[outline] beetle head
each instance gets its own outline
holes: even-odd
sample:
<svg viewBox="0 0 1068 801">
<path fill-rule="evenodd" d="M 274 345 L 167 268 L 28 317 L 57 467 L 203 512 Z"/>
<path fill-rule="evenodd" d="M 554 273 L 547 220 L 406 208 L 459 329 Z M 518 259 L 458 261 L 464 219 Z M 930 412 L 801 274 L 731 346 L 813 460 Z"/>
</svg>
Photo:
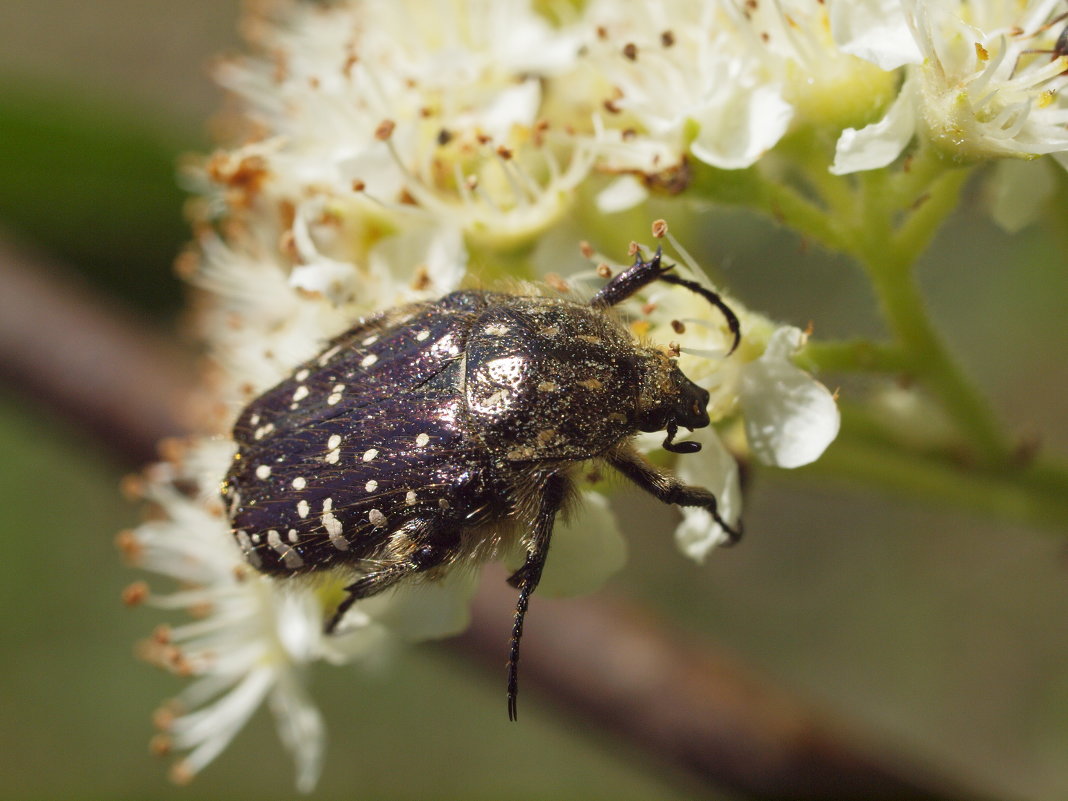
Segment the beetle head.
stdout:
<svg viewBox="0 0 1068 801">
<path fill-rule="evenodd" d="M 692 430 L 709 426 L 710 420 L 707 411 L 710 396 L 708 391 L 695 384 L 682 373 L 675 362 L 660 356 L 662 360 L 655 360 L 651 378 L 644 383 L 637 424 L 638 429 L 645 432 L 666 431 L 667 435 L 662 447 L 674 453 L 693 453 L 700 450 L 700 444 L 695 442 L 673 443 L 674 438 L 680 426 Z"/>
</svg>

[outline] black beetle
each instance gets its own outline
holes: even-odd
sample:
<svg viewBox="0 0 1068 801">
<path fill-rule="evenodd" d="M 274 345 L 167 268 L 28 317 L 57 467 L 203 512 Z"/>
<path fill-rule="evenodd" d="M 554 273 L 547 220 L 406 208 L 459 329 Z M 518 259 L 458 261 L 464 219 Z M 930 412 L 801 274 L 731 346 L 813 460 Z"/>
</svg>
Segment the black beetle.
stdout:
<svg viewBox="0 0 1068 801">
<path fill-rule="evenodd" d="M 665 503 L 705 508 L 734 542 L 741 534 L 719 517 L 715 495 L 651 466 L 630 444 L 636 432 L 667 431 L 663 446 L 674 453 L 694 453 L 699 443 L 673 441 L 680 425 L 691 430 L 709 425 L 708 392 L 689 381 L 661 348 L 640 346 L 609 309 L 656 279 L 683 286 L 703 296 L 724 314 L 737 347 L 741 335 L 737 318 L 715 292 L 668 272 L 659 251 L 647 262 L 638 254 L 633 265 L 613 278 L 586 305 L 556 297 L 459 290 L 433 302 L 404 305 L 374 316 L 332 340 L 322 352 L 247 406 L 232 431 L 238 449 L 221 489 L 235 537 L 250 564 L 271 575 L 299 575 L 344 566 L 357 575 L 325 629 L 332 632 L 352 603 L 426 571 L 432 576 L 456 562 L 495 558 L 517 537 L 526 550 L 525 564 L 508 579 L 519 591 L 508 665 L 508 717 L 516 719 L 517 670 L 524 615 L 544 567 L 556 515 L 572 495 L 572 475 L 582 460 L 605 462 Z"/>
</svg>

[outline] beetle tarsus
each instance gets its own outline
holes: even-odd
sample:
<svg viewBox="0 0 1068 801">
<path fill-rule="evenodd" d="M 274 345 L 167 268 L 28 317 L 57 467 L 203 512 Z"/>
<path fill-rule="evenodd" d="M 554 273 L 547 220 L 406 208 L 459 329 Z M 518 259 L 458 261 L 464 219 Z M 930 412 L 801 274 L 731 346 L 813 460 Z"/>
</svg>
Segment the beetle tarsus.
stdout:
<svg viewBox="0 0 1068 801">
<path fill-rule="evenodd" d="M 507 688 L 509 721 L 517 721 L 517 706 L 519 650 L 525 616 L 531 595 L 539 583 L 547 556 L 556 515 L 563 504 L 570 487 L 569 481 L 564 476 L 553 474 L 545 481 L 537 514 L 528 546 L 525 564 L 509 578 L 509 583 L 519 588 L 519 592 L 509 650 Z"/>
</svg>

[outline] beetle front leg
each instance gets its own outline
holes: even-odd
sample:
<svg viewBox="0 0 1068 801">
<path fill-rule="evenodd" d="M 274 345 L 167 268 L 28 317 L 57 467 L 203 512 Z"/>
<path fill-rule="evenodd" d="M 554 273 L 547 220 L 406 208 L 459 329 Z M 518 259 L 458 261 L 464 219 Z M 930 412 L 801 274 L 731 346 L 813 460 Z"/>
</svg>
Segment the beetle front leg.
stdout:
<svg viewBox="0 0 1068 801">
<path fill-rule="evenodd" d="M 525 615 L 529 605 L 529 599 L 539 583 L 547 556 L 556 516 L 568 493 L 569 483 L 565 477 L 553 474 L 545 482 L 524 565 L 507 580 L 510 585 L 519 589 L 509 654 L 507 691 L 509 720 L 517 721 L 517 704 L 519 648 Z"/>
<path fill-rule="evenodd" d="M 743 532 L 742 524 L 740 520 L 732 527 L 719 515 L 716 496 L 706 489 L 685 484 L 672 474 L 657 469 L 629 446 L 628 446 L 620 448 L 606 458 L 610 465 L 637 485 L 664 503 L 681 506 L 698 507 L 705 509 L 728 536 L 727 545 L 733 545 L 741 539 Z"/>
</svg>

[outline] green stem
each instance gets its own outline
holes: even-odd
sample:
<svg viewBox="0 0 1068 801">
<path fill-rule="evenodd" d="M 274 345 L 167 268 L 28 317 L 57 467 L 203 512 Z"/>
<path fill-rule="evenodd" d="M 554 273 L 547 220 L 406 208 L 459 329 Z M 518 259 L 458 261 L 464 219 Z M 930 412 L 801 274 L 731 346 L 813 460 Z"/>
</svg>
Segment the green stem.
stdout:
<svg viewBox="0 0 1068 801">
<path fill-rule="evenodd" d="M 831 249 L 851 253 L 866 269 L 893 340 L 885 345 L 866 341 L 810 342 L 795 360 L 803 368 L 847 372 L 903 373 L 918 382 L 941 407 L 949 419 L 942 432 L 918 430 L 920 441 L 898 436 L 877 411 L 854 416 L 844 407 L 845 424 L 837 440 L 822 458 L 800 473 L 833 475 L 896 490 L 912 496 L 1031 525 L 1063 529 L 1068 518 L 1068 465 L 1047 461 L 1024 464 L 986 402 L 953 359 L 931 319 L 916 278 L 917 261 L 956 206 L 971 170 L 950 167 L 921 149 L 905 170 L 872 170 L 848 178 L 828 177 L 824 163 L 817 160 L 802 167 L 803 192 L 759 168 L 730 172 L 699 168 L 693 189 L 702 197 L 760 210 Z"/>
<path fill-rule="evenodd" d="M 1043 462 L 1027 467 L 985 470 L 979 469 L 963 470 L 958 462 L 940 455 L 923 454 L 879 440 L 871 441 L 843 430 L 837 440 L 817 462 L 796 473 L 801 477 L 819 475 L 854 481 L 898 492 L 939 506 L 952 505 L 974 513 L 1063 532 L 1068 515 L 1068 466 L 1052 462 Z M 792 471 L 780 471 L 786 476 Z"/>
<path fill-rule="evenodd" d="M 811 237 L 832 250 L 844 250 L 843 228 L 836 216 L 804 196 L 792 187 L 780 181 L 763 176 L 756 167 L 743 170 L 722 170 L 698 163 L 694 166 L 690 190 L 694 196 L 715 202 L 748 207 L 765 213 L 782 224 L 807 237 Z"/>
<path fill-rule="evenodd" d="M 799 367 L 811 371 L 861 372 L 896 373 L 907 372 L 911 367 L 911 363 L 906 353 L 896 346 L 863 340 L 839 341 L 820 341 L 810 340 L 800 352 L 795 356 L 794 361 Z"/>
<path fill-rule="evenodd" d="M 857 237 L 855 254 L 864 265 L 871 279 L 887 322 L 908 358 L 913 375 L 925 383 L 942 402 L 970 444 L 976 460 L 985 465 L 1003 464 L 1011 455 L 1012 449 L 990 409 L 953 360 L 929 318 L 926 305 L 916 282 L 915 267 L 917 258 L 929 243 L 939 225 L 956 206 L 960 190 L 967 178 L 967 170 L 953 170 L 945 173 L 931 184 L 927 198 L 894 233 L 885 215 L 883 185 L 869 184 L 866 201 L 883 216 L 881 224 L 871 215 L 862 236 Z"/>
</svg>

